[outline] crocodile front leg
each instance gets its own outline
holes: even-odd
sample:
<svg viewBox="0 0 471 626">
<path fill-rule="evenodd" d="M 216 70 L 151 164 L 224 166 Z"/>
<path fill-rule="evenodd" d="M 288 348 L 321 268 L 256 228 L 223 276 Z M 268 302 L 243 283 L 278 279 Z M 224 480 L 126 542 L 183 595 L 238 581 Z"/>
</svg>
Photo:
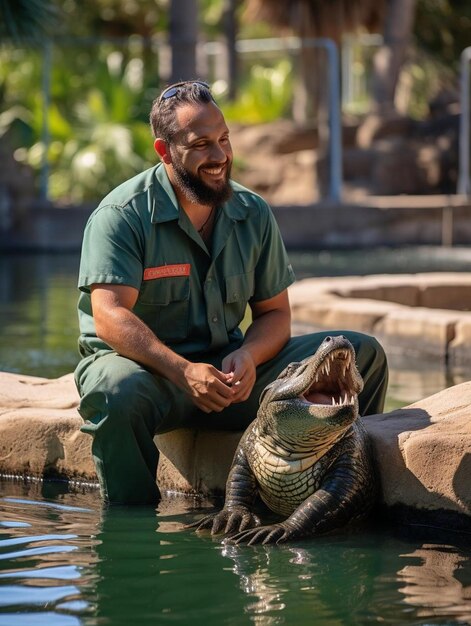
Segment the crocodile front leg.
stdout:
<svg viewBox="0 0 471 626">
<path fill-rule="evenodd" d="M 210 529 L 212 535 L 221 533 L 228 534 L 242 531 L 260 525 L 260 519 L 251 511 L 257 492 L 256 481 L 242 448 L 239 446 L 233 461 L 226 484 L 226 495 L 224 507 L 220 512 L 206 516 L 200 520 L 188 526 L 197 530 Z"/>
<path fill-rule="evenodd" d="M 359 445 L 355 438 L 351 437 L 344 444 L 344 449 L 326 473 L 319 488 L 310 496 L 283 522 L 240 532 L 230 538 L 230 542 L 254 544 L 280 543 L 308 536 L 312 536 L 333 530 L 342 526 L 349 522 L 365 517 L 370 511 L 376 495 L 376 480 L 366 445 Z"/>
</svg>

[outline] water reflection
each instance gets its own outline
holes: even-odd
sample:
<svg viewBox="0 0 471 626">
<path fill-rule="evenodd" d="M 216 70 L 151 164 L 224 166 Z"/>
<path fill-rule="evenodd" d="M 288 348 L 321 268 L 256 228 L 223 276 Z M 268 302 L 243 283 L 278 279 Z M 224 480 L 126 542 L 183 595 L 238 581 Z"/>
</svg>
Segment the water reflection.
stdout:
<svg viewBox="0 0 471 626">
<path fill-rule="evenodd" d="M 71 493 L 75 504 L 69 505 L 50 500 L 51 484 L 38 482 L 26 484 L 16 481 L 2 490 L 5 496 L 0 499 L 0 624 L 18 625 L 46 623 L 51 626 L 76 625 L 81 623 L 77 616 L 83 616 L 91 611 L 92 603 L 84 597 L 84 591 L 92 585 L 95 577 L 96 554 L 94 548 L 97 542 L 94 532 L 100 523 L 100 512 L 94 505 L 95 499 L 91 494 Z"/>
<path fill-rule="evenodd" d="M 24 255 L 0 256 L 0 341 L 2 348 L 0 355 L 0 370 L 49 377 L 58 377 L 73 370 L 78 360 L 77 340 L 78 334 L 78 325 L 76 309 L 77 294 L 76 281 L 78 266 L 78 256 L 74 255 Z"/>
<path fill-rule="evenodd" d="M 465 623 L 471 623 L 471 580 L 466 568 L 470 560 L 451 546 L 438 546 L 425 544 L 421 548 L 403 556 L 415 559 L 417 564 L 408 564 L 398 572 L 398 580 L 404 584 L 399 591 L 404 594 L 406 603 L 417 608 L 417 615 L 421 617 L 452 617 Z"/>
<path fill-rule="evenodd" d="M 426 398 L 444 389 L 471 379 L 471 368 L 465 369 L 447 367 L 442 361 L 431 358 L 424 359 L 423 357 L 415 355 L 402 355 L 395 352 L 385 346 L 390 370 L 389 375 L 388 393 L 386 410 L 390 410 L 414 403 L 420 399 Z"/>
<path fill-rule="evenodd" d="M 296 624 L 307 615 L 315 615 L 316 623 L 333 625 L 362 623 L 362 617 L 378 617 L 372 601 L 372 592 L 376 578 L 381 572 L 382 559 L 379 551 L 366 549 L 361 538 L 359 543 L 350 540 L 318 538 L 302 545 L 259 547 L 252 549 L 226 544 L 222 554 L 234 562 L 233 571 L 240 577 L 240 586 L 250 599 L 244 608 L 253 622 L 264 626 L 279 623 Z"/>
<path fill-rule="evenodd" d="M 227 544 L 221 553 L 233 562 L 233 571 L 239 578 L 241 589 L 250 597 L 244 609 L 254 624 L 264 625 L 302 623 L 303 616 L 315 615 L 315 624 L 343 625 L 379 622 L 392 625 L 437 623 L 421 619 L 440 616 L 448 624 L 471 623 L 471 603 L 470 556 L 453 547 L 424 544 L 409 552 L 406 544 L 402 553 L 389 538 L 374 533 L 370 536 L 359 536 L 355 542 L 344 538 L 320 539 L 304 546 L 259 547 L 252 550 Z"/>
<path fill-rule="evenodd" d="M 394 538 L 387 530 L 373 526 L 357 532 L 322 537 L 289 545 L 247 547 L 224 544 L 204 533 L 197 534 L 183 528 L 185 524 L 212 504 L 203 500 L 186 498 L 165 498 L 155 510 L 151 507 L 104 507 L 96 490 L 67 489 L 65 485 L 45 483 L 27 484 L 5 481 L 0 483 L 2 494 L 0 503 L 0 625 L 100 626 L 104 624 L 151 626 L 163 623 L 199 626 L 238 626 L 252 623 L 263 626 L 283 624 L 330 626 L 349 624 L 381 623 L 395 625 L 469 622 L 471 615 L 471 559 L 468 550 Z"/>
</svg>

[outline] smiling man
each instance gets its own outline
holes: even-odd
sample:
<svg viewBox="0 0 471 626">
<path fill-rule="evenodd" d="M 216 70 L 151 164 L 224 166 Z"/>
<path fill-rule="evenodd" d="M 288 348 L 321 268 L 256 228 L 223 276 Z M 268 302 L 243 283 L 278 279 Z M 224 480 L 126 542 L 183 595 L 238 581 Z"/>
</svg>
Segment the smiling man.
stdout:
<svg viewBox="0 0 471 626">
<path fill-rule="evenodd" d="M 290 363 L 312 355 L 328 333 L 318 333 L 292 338 L 288 287 L 295 279 L 273 214 L 262 198 L 230 179 L 233 158 L 228 128 L 207 84 L 190 80 L 168 87 L 153 104 L 150 119 L 155 140 L 153 145 L 162 162 L 114 189 L 90 216 L 84 234 L 79 280 L 80 362 L 74 375 L 81 397 L 80 412 L 85 421 L 82 430 L 93 435 L 92 449 L 103 497 L 113 503 L 156 503 L 160 496 L 156 480 L 158 453 L 153 441 L 154 435 L 184 426 L 189 427 L 242 430 L 255 418 L 260 392 Z M 387 366 L 384 352 L 374 338 L 357 333 L 337 331 L 347 336 L 354 346 L 365 387 L 359 399 L 361 415 L 382 411 L 387 382 Z M 253 319 L 244 336 L 239 328 L 249 304 Z"/>
</svg>

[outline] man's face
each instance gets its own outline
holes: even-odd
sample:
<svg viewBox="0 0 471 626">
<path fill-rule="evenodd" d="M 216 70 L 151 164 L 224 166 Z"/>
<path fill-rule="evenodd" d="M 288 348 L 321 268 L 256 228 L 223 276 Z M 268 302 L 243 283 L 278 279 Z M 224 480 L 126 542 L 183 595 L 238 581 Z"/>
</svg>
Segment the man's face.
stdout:
<svg viewBox="0 0 471 626">
<path fill-rule="evenodd" d="M 176 133 L 170 146 L 172 182 L 177 189 L 191 202 L 204 205 L 217 206 L 230 198 L 232 191 L 229 181 L 233 158 L 228 129 L 221 111 L 214 103 L 195 105 L 186 105 L 178 108 L 176 112 L 180 130 Z"/>
</svg>

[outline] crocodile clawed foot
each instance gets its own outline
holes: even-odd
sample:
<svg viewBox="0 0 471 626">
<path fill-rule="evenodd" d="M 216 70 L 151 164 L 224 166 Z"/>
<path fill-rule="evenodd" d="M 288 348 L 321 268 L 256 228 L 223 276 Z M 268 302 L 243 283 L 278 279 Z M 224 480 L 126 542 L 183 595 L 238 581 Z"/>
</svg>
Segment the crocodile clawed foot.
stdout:
<svg viewBox="0 0 471 626">
<path fill-rule="evenodd" d="M 196 522 L 186 525 L 186 529 L 194 529 L 195 531 L 210 530 L 212 535 L 223 533 L 227 535 L 244 532 L 248 529 L 261 525 L 259 518 L 250 511 L 241 507 L 225 509 L 217 513 L 206 516 Z"/>
<path fill-rule="evenodd" d="M 224 541 L 238 545 L 245 543 L 248 545 L 254 545 L 259 544 L 266 545 L 272 543 L 280 544 L 295 537 L 292 529 L 283 524 L 274 524 L 250 529 L 239 532 L 229 537 Z"/>
</svg>

